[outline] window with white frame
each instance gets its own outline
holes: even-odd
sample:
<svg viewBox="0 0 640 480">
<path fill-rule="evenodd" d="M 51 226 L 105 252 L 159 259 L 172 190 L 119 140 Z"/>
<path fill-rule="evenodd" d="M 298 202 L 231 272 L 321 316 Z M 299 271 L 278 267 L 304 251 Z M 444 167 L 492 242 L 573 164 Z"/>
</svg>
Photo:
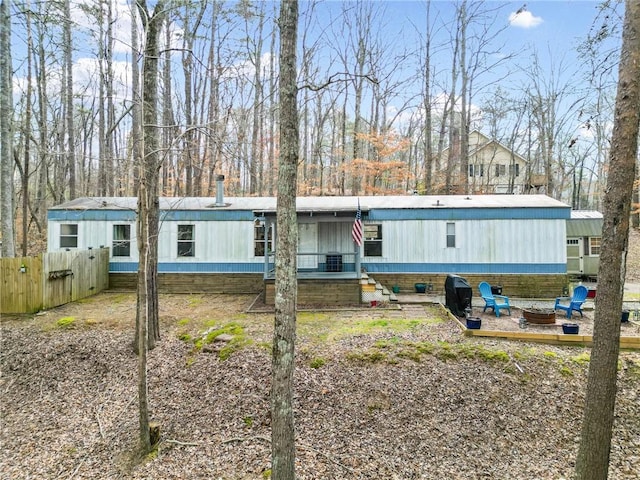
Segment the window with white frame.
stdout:
<svg viewBox="0 0 640 480">
<path fill-rule="evenodd" d="M 184 225 L 178 225 L 177 244 L 177 251 L 178 257 L 193 257 L 195 254 L 195 225 L 182 224 Z"/>
<path fill-rule="evenodd" d="M 497 177 L 506 175 L 506 165 L 502 164 L 496 164 L 495 167 L 495 176 Z"/>
<path fill-rule="evenodd" d="M 601 237 L 590 237 L 589 240 L 589 251 L 591 256 L 598 256 L 600 255 L 601 247 Z"/>
<path fill-rule="evenodd" d="M 78 244 L 78 224 L 60 224 L 60 248 L 77 248 Z"/>
<path fill-rule="evenodd" d="M 520 172 L 519 173 L 520 167 L 519 169 L 519 164 L 515 163 L 516 164 L 510 164 L 509 167 L 509 176 L 512 177 L 518 177 Z"/>
<path fill-rule="evenodd" d="M 455 223 L 449 221 L 446 225 L 446 244 L 447 248 L 455 248 L 456 244 Z"/>
<path fill-rule="evenodd" d="M 112 253 L 112 257 L 129 257 L 131 248 L 131 225 L 127 224 L 117 224 L 113 226 Z"/>
<path fill-rule="evenodd" d="M 469 164 L 469 177 L 477 176 L 482 177 L 484 176 L 484 165 L 482 164 Z"/>
<path fill-rule="evenodd" d="M 382 256 L 382 224 L 364 224 L 364 256 Z"/>
<path fill-rule="evenodd" d="M 267 236 L 267 232 L 264 221 L 259 221 L 254 223 L 254 255 L 257 257 L 263 257 L 265 254 L 265 247 L 267 252 L 273 252 L 273 237 L 274 227 L 271 223 L 268 233 L 268 239 Z"/>
<path fill-rule="evenodd" d="M 579 239 L 575 238 L 571 238 L 567 239 L 567 245 L 579 245 Z"/>
</svg>

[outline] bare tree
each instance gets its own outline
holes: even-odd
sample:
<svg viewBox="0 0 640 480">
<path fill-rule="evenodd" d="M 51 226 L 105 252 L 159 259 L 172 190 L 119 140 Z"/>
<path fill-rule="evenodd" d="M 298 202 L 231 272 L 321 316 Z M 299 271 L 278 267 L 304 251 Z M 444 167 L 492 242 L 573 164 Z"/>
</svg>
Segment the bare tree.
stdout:
<svg viewBox="0 0 640 480">
<path fill-rule="evenodd" d="M 75 147 L 74 106 L 73 79 L 73 61 L 72 52 L 73 52 L 71 31 L 72 27 L 72 19 L 70 11 L 70 0 L 64 0 L 63 11 L 65 21 L 63 23 L 63 45 L 64 67 L 64 86 L 63 88 L 65 112 L 65 127 L 67 141 L 66 148 L 66 166 L 68 173 L 68 178 L 69 196 L 72 200 L 76 196 Z"/>
<path fill-rule="evenodd" d="M 142 106 L 143 126 L 143 157 L 139 159 L 140 165 L 140 180 L 138 190 L 138 210 L 137 233 L 139 252 L 136 324 L 136 343 L 138 360 L 139 428 L 140 447 L 143 453 L 149 452 L 151 448 L 147 384 L 147 351 L 153 348 L 159 337 L 157 275 L 157 256 L 159 225 L 159 171 L 161 164 L 158 151 L 159 141 L 157 127 L 159 36 L 165 13 L 163 0 L 158 1 L 151 15 L 144 0 L 136 0 L 146 36 L 142 73 L 143 81 Z"/>
<path fill-rule="evenodd" d="M 272 364 L 271 412 L 272 424 L 272 478 L 279 480 L 293 480 L 295 476 L 295 448 L 293 404 L 293 376 L 295 364 L 296 305 L 297 299 L 297 239 L 296 187 L 299 146 L 296 61 L 298 10 L 298 0 L 282 0 L 279 19 L 280 33 L 280 139 L 281 151 L 279 164 L 277 210 L 277 224 L 275 317 Z"/>
<path fill-rule="evenodd" d="M 3 213 L 1 223 L 1 234 L 2 242 L 0 254 L 3 257 L 13 257 L 15 253 L 15 240 L 13 210 L 13 170 L 12 127 L 13 110 L 12 103 L 12 83 L 11 40 L 11 30 L 9 6 L 9 0 L 0 0 L 0 49 L 3 53 L 0 57 L 0 207 Z"/>
<path fill-rule="evenodd" d="M 627 0 L 620 60 L 615 114 L 610 157 L 610 169 L 604 201 L 604 220 L 600 260 L 598 300 L 596 307 L 594 323 L 594 343 L 590 362 L 580 444 L 575 471 L 576 480 L 598 480 L 607 478 L 614 416 L 620 332 L 620 320 L 626 264 L 631 204 L 640 130 L 640 29 L 640 3 L 634 0 Z"/>
</svg>

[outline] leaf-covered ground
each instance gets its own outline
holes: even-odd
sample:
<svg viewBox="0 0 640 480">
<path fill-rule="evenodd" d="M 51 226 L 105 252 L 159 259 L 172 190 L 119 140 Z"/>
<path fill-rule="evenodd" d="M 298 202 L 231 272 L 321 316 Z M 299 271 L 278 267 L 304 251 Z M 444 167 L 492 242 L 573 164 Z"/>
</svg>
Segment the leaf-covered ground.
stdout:
<svg viewBox="0 0 640 480">
<path fill-rule="evenodd" d="M 33 318 L 3 319 L 0 388 L 0 479 L 112 479 L 268 479 L 270 466 L 269 423 L 270 346 L 273 314 L 245 314 L 253 298 L 240 296 L 161 295 L 163 339 L 149 357 L 150 394 L 153 419 L 161 424 L 162 439 L 156 452 L 140 463 L 134 459 L 137 431 L 137 363 L 131 349 L 135 299 L 133 295 L 103 293 L 85 302 L 64 306 Z M 468 339 L 436 308 L 412 304 L 400 310 L 358 310 L 325 313 L 299 312 L 296 387 L 297 476 L 301 479 L 553 479 L 570 478 L 577 449 L 589 353 L 587 349 Z M 610 472 L 610 479 L 636 479 L 640 470 L 640 353 L 622 352 Z"/>
</svg>

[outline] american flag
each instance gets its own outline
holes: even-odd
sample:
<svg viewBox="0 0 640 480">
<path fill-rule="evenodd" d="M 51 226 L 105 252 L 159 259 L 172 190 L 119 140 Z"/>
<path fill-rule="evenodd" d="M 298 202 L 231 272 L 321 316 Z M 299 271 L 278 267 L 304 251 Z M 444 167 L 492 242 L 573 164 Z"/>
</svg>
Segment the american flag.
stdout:
<svg viewBox="0 0 640 480">
<path fill-rule="evenodd" d="M 363 227 L 361 211 L 360 205 L 358 200 L 358 207 L 352 229 L 352 236 L 354 243 L 360 246 L 362 245 L 363 235 Z"/>
</svg>

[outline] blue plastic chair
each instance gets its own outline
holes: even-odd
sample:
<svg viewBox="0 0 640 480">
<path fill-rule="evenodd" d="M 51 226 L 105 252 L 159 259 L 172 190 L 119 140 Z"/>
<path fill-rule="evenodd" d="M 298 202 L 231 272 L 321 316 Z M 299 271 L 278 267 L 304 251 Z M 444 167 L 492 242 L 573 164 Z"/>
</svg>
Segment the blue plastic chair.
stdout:
<svg viewBox="0 0 640 480">
<path fill-rule="evenodd" d="M 480 294 L 485 302 L 485 305 L 483 311 L 484 312 L 489 308 L 493 309 L 497 317 L 501 316 L 500 315 L 500 310 L 505 308 L 511 316 L 509 298 L 506 296 L 493 294 L 491 290 L 491 286 L 486 282 L 481 282 L 479 285 Z"/>
<path fill-rule="evenodd" d="M 588 293 L 588 289 L 584 286 L 580 285 L 575 288 L 573 292 L 573 295 L 570 299 L 568 305 L 562 305 L 561 302 L 568 299 L 565 297 L 558 297 L 555 301 L 554 310 L 560 309 L 565 311 L 568 319 L 570 319 L 573 311 L 576 311 L 580 313 L 581 317 L 583 317 L 583 313 L 581 309 L 582 305 L 585 301 Z"/>
</svg>

